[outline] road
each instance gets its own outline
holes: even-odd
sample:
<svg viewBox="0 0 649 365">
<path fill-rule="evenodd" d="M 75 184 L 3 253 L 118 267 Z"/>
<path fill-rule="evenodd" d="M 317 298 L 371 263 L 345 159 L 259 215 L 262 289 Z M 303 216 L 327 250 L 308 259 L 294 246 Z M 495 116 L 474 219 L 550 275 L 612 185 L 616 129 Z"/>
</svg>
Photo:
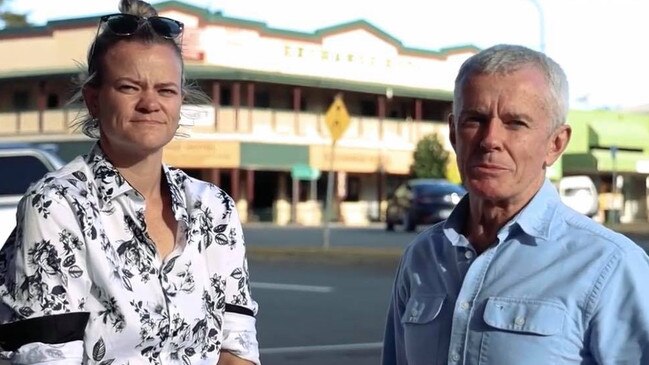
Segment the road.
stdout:
<svg viewBox="0 0 649 365">
<path fill-rule="evenodd" d="M 281 226 L 258 224 L 244 225 L 244 233 L 247 245 L 258 247 L 315 247 L 322 246 L 323 240 L 323 229 L 319 227 Z M 330 247 L 353 247 L 376 248 L 402 248 L 415 238 L 417 233 L 411 232 L 387 232 L 381 225 L 375 225 L 368 227 L 355 227 L 331 226 Z M 417 231 L 421 232 L 425 228 L 423 227 Z"/>
<path fill-rule="evenodd" d="M 327 364 L 348 365 L 374 365 L 379 363 L 381 343 L 388 301 L 396 267 L 383 264 L 318 263 L 290 260 L 251 260 L 249 264 L 253 295 L 260 307 L 257 325 L 263 365 L 323 365 Z"/>
</svg>

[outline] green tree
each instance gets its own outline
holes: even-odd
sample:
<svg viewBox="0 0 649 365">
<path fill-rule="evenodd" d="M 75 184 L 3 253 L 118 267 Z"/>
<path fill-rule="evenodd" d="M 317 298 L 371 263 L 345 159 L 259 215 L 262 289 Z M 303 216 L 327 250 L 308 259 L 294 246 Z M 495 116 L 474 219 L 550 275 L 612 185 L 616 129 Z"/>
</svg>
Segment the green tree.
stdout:
<svg viewBox="0 0 649 365">
<path fill-rule="evenodd" d="M 24 26 L 28 24 L 26 14 L 19 14 L 8 10 L 10 1 L 0 0 L 0 28 L 4 28 L 19 27 Z"/>
<path fill-rule="evenodd" d="M 444 148 L 444 144 L 436 133 L 425 135 L 418 143 L 413 154 L 413 163 L 411 166 L 411 176 L 418 178 L 445 178 L 447 174 L 447 167 L 449 156 L 449 152 Z"/>
</svg>

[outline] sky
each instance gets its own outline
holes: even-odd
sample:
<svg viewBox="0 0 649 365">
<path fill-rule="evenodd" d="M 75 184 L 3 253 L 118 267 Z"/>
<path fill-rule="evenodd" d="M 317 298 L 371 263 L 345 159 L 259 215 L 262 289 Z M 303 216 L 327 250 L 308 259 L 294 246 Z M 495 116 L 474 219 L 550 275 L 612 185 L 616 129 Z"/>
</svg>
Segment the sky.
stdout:
<svg viewBox="0 0 649 365">
<path fill-rule="evenodd" d="M 643 105 L 649 105 L 649 43 L 646 36 L 648 32 L 649 1 L 643 0 L 388 0 L 181 0 L 214 12 L 219 11 L 226 16 L 263 22 L 274 28 L 308 32 L 354 20 L 363 19 L 403 42 L 403 46 L 433 50 L 465 45 L 472 45 L 483 48 L 500 43 L 513 43 L 544 51 L 564 68 L 570 82 L 571 108 L 588 109 L 600 108 L 617 109 L 631 109 Z M 119 0 L 5 0 L 13 11 L 27 14 L 30 22 L 41 25 L 50 20 L 116 13 Z M 153 5 L 161 0 L 152 0 Z"/>
</svg>

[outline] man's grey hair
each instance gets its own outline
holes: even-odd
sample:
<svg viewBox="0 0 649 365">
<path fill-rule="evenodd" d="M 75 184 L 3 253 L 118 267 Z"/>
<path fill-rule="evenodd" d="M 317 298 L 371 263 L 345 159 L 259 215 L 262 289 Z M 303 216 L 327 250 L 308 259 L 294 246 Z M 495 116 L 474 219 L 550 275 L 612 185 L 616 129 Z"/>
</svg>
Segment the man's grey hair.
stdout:
<svg viewBox="0 0 649 365">
<path fill-rule="evenodd" d="M 453 112 L 456 119 L 459 114 L 459 104 L 461 96 L 462 87 L 470 77 L 479 74 L 507 74 L 515 71 L 525 66 L 535 67 L 543 72 L 549 86 L 549 94 L 548 105 L 552 118 L 552 130 L 566 122 L 569 105 L 569 87 L 567 77 L 565 73 L 558 63 L 543 53 L 518 45 L 501 44 L 485 49 L 469 58 L 462 64 L 455 81 Z"/>
</svg>

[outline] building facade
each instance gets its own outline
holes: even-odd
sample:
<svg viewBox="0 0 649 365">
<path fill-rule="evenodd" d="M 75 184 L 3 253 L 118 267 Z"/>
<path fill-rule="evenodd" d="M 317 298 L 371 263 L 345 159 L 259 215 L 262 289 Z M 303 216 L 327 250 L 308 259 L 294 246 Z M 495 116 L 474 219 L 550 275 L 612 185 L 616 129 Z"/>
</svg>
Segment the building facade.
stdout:
<svg viewBox="0 0 649 365">
<path fill-rule="evenodd" d="M 161 15 L 181 20 L 186 26 L 182 41 L 187 76 L 212 98 L 212 104 L 184 108 L 181 123 L 185 137 L 177 137 L 164 151 L 164 161 L 224 188 L 235 198 L 244 220 L 282 223 L 321 224 L 328 170 L 335 171 L 335 219 L 350 224 L 362 224 L 382 218 L 381 207 L 389 189 L 408 176 L 414 148 L 418 140 L 426 134 L 437 132 L 446 140 L 447 130 L 446 118 L 451 108 L 453 79 L 462 62 L 478 50 L 471 46 L 432 51 L 409 48 L 371 24 L 358 21 L 305 33 L 270 28 L 263 23 L 228 17 L 177 1 L 155 4 Z M 0 53 L 11 56 L 0 59 L 0 141 L 21 141 L 53 144 L 65 160 L 86 152 L 92 142 L 69 125 L 83 112 L 82 106 L 65 104 L 74 91 L 74 80 L 85 64 L 87 50 L 97 30 L 98 16 L 52 21 L 43 26 L 0 30 Z M 324 115 L 337 94 L 341 96 L 350 116 L 348 128 L 332 149 L 332 139 Z M 295 171 L 305 167 L 314 173 L 309 176 L 296 176 Z"/>
<path fill-rule="evenodd" d="M 185 135 L 175 139 L 164 151 L 165 162 L 185 170 L 191 175 L 219 185 L 235 198 L 243 220 L 320 225 L 323 218 L 328 170 L 334 171 L 334 219 L 350 225 L 361 225 L 382 219 L 386 195 L 408 176 L 415 144 L 426 134 L 436 133 L 447 142 L 447 117 L 451 109 L 454 78 L 462 62 L 479 50 L 473 45 L 433 51 L 411 48 L 369 23 L 359 20 L 306 33 L 270 28 L 264 23 L 234 18 L 176 1 L 155 4 L 161 15 L 181 20 L 186 26 L 182 40 L 187 76 L 212 98 L 211 104 L 183 108 L 181 132 Z M 66 161 L 86 152 L 93 142 L 69 126 L 84 110 L 82 106 L 66 103 L 75 91 L 75 81 L 83 68 L 88 48 L 96 34 L 99 15 L 81 18 L 50 21 L 46 25 L 0 30 L 0 91 L 0 143 L 20 141 L 52 145 Z M 621 209 L 625 221 L 647 220 L 647 174 L 649 170 L 648 115 L 572 111 L 568 117 L 574 131 L 568 150 L 547 175 L 555 180 L 565 175 L 591 175 L 603 194 L 601 209 Z M 333 148 L 325 114 L 337 95 L 341 95 L 349 115 L 349 126 Z M 618 182 L 613 196 L 613 179 Z"/>
</svg>

